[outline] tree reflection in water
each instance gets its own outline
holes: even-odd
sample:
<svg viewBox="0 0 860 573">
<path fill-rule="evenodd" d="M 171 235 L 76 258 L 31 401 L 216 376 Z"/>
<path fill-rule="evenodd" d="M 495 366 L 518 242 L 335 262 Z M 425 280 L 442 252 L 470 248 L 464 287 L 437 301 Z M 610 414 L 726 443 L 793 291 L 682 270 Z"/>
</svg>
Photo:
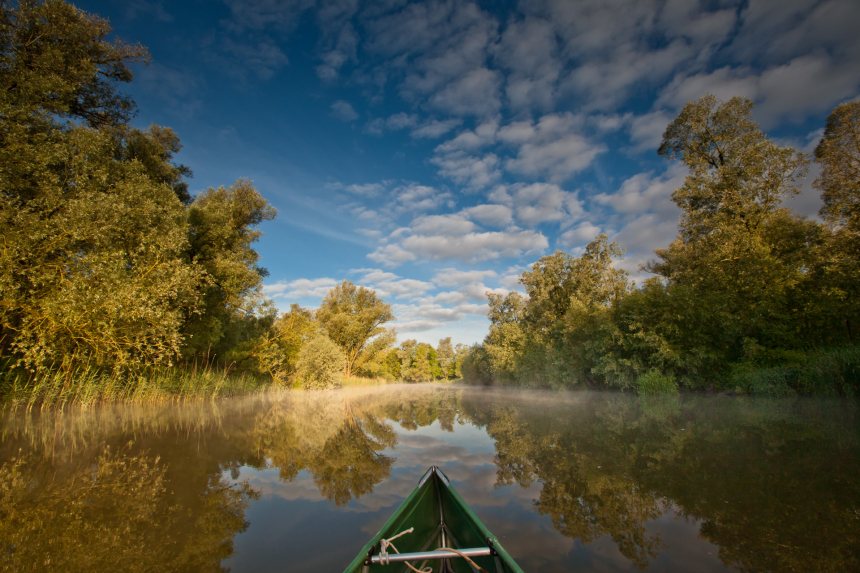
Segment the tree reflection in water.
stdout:
<svg viewBox="0 0 860 573">
<path fill-rule="evenodd" d="M 158 570 L 219 571 L 222 559 L 232 554 L 232 538 L 247 526 L 243 516 L 248 499 L 256 495 L 248 486 L 232 487 L 213 475 L 200 495 L 198 507 L 190 508 L 179 503 L 169 491 L 165 465 L 155 456 L 132 453 L 128 447 L 116 452 L 107 446 L 95 460 L 74 470 L 53 467 L 34 456 L 22 455 L 0 465 L 0 550 L 3 554 L 0 569 L 4 571 L 149 571 Z M 180 533 L 189 529 L 195 532 L 190 539 Z"/>
<path fill-rule="evenodd" d="M 562 404 L 507 401 L 506 405 L 487 408 L 486 402 L 465 401 L 466 412 L 495 439 L 498 484 L 541 482 L 536 509 L 549 516 L 559 533 L 587 542 L 609 534 L 623 555 L 640 567 L 646 567 L 661 549 L 660 539 L 648 533 L 648 523 L 669 509 L 684 517 L 701 521 L 700 534 L 718 546 L 723 563 L 745 570 L 768 571 L 860 571 L 860 446 L 856 432 L 845 433 L 845 428 L 856 428 L 856 406 L 808 400 L 750 400 L 716 397 L 638 399 L 619 395 L 601 395 Z"/>
<path fill-rule="evenodd" d="M 385 518 L 411 484 L 391 476 L 396 465 L 403 475 L 420 472 L 418 465 L 437 456 L 459 472 L 461 489 L 478 513 L 500 521 L 499 500 L 518 517 L 517 532 L 546 536 L 545 515 L 559 534 L 582 542 L 573 547 L 577 558 L 596 565 L 606 556 L 597 547 L 611 539 L 630 568 L 666 565 L 665 554 L 679 571 L 699 564 L 676 552 L 679 541 L 665 524 L 683 521 L 683 529 L 698 528 L 698 535 L 717 546 L 723 563 L 746 571 L 860 571 L 860 443 L 856 404 L 811 400 L 756 400 L 725 397 L 679 397 L 647 400 L 619 394 L 561 393 L 521 393 L 490 390 L 409 386 L 356 391 L 299 393 L 254 400 L 169 408 L 101 410 L 0 419 L 0 570 L 218 570 L 231 551 L 235 535 L 246 528 L 245 508 L 255 492 L 236 482 L 243 469 L 276 469 L 280 479 L 274 490 L 286 491 L 303 471 L 331 506 L 296 505 L 314 516 L 319 530 L 359 547 L 367 534 L 357 525 Z M 490 445 L 495 448 L 496 484 L 512 489 L 470 491 L 468 480 L 479 480 Z M 572 556 L 546 554 L 547 569 L 568 570 Z M 348 503 L 390 478 L 380 496 L 363 505 Z M 300 486 L 276 503 L 318 499 Z M 278 530 L 279 540 L 294 534 L 297 545 L 308 545 L 300 530 Z M 534 488 L 525 498 L 517 495 L 519 487 Z"/>
</svg>

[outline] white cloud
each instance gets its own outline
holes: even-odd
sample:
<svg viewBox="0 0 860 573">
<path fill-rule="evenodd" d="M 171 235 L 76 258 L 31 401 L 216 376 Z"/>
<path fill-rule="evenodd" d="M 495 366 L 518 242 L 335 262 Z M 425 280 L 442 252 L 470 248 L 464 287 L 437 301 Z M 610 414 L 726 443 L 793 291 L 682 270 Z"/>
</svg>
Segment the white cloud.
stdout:
<svg viewBox="0 0 860 573">
<path fill-rule="evenodd" d="M 357 196 L 369 198 L 379 196 L 385 189 L 385 185 L 382 183 L 346 184 L 335 183 L 330 186 L 335 189 L 341 189 L 349 193 Z"/>
<path fill-rule="evenodd" d="M 543 19 L 528 17 L 521 21 L 515 20 L 508 25 L 495 51 L 495 56 L 508 71 L 505 87 L 505 95 L 510 106 L 515 110 L 533 109 L 548 110 L 555 102 L 556 85 L 562 66 L 561 62 L 557 60 L 557 42 L 551 23 Z"/>
<path fill-rule="evenodd" d="M 586 109 L 610 109 L 624 102 L 634 89 L 657 85 L 681 65 L 693 66 L 705 59 L 722 43 L 732 30 L 735 18 L 734 9 L 704 11 L 700 4 L 681 1 L 640 0 L 636 2 L 597 0 L 535 0 L 521 5 L 528 16 L 542 19 L 550 24 L 559 40 L 562 62 L 567 71 L 559 91 L 561 97 L 573 97 Z"/>
<path fill-rule="evenodd" d="M 501 81 L 500 76 L 497 72 L 484 67 L 471 70 L 447 84 L 429 98 L 429 102 L 432 107 L 456 115 L 464 115 L 487 116 L 496 114 L 501 107 L 498 94 Z"/>
<path fill-rule="evenodd" d="M 415 127 L 411 132 L 412 137 L 418 139 L 435 139 L 449 132 L 461 124 L 462 120 L 458 118 L 451 118 L 453 119 L 439 120 L 431 119 Z"/>
<path fill-rule="evenodd" d="M 645 152 L 649 151 L 655 154 L 660 146 L 665 129 L 674 118 L 664 111 L 659 110 L 634 117 L 629 121 L 629 132 L 633 150 L 637 152 Z"/>
<path fill-rule="evenodd" d="M 588 221 L 584 221 L 577 226 L 566 231 L 559 236 L 557 242 L 561 246 L 568 248 L 583 246 L 596 238 L 601 232 L 601 228 Z"/>
<path fill-rule="evenodd" d="M 431 1 L 419 4 L 411 4 L 368 22 L 369 40 L 367 47 L 370 52 L 389 58 L 384 65 L 386 76 L 397 78 L 397 72 L 402 72 L 399 88 L 400 94 L 408 101 L 422 103 L 449 114 L 485 116 L 496 112 L 500 107 L 499 95 L 500 79 L 497 72 L 487 67 L 489 49 L 495 38 L 497 25 L 495 19 L 482 11 L 475 3 Z"/>
<path fill-rule="evenodd" d="M 356 282 L 361 285 L 375 290 L 380 297 L 416 298 L 433 288 L 433 284 L 429 282 L 410 278 L 403 278 L 393 273 L 377 269 L 356 269 L 352 271 L 361 275 Z"/>
<path fill-rule="evenodd" d="M 445 176 L 462 185 L 469 190 L 484 188 L 499 180 L 501 176 L 498 156 L 492 153 L 479 156 L 458 152 L 434 156 L 431 162 L 440 168 L 440 173 Z"/>
<path fill-rule="evenodd" d="M 726 101 L 735 96 L 744 97 L 755 100 L 757 93 L 757 81 L 750 68 L 734 68 L 727 66 L 708 73 L 702 73 L 690 75 L 678 74 L 662 91 L 656 103 L 657 106 L 667 106 L 673 109 L 679 109 L 689 102 L 694 101 L 707 94 L 712 94 L 722 101 Z"/>
<path fill-rule="evenodd" d="M 369 259 L 380 264 L 393 267 L 417 259 L 416 255 L 404 249 L 396 244 L 388 244 L 379 247 L 368 255 Z"/>
<path fill-rule="evenodd" d="M 590 140 L 582 133 L 583 118 L 567 114 L 546 114 L 533 126 L 518 124 L 507 131 L 501 130 L 499 136 L 503 141 L 520 144 L 516 157 L 506 161 L 505 165 L 508 170 L 532 176 L 547 176 L 553 181 L 563 180 L 588 167 L 597 155 L 607 149 L 604 144 Z"/>
<path fill-rule="evenodd" d="M 441 120 L 432 118 L 422 119 L 417 115 L 400 112 L 384 118 L 376 118 L 367 123 L 364 130 L 373 135 L 381 135 L 387 131 L 410 130 L 410 136 L 416 139 L 435 139 L 449 132 L 462 123 L 462 119 L 456 118 Z"/>
<path fill-rule="evenodd" d="M 263 285 L 263 293 L 270 298 L 292 302 L 296 302 L 301 299 L 310 298 L 323 298 L 332 288 L 338 284 L 338 281 L 332 278 L 322 278 L 312 279 L 302 278 L 289 281 L 279 281 Z"/>
<path fill-rule="evenodd" d="M 582 207 L 575 194 L 562 190 L 557 184 L 539 183 L 514 186 L 504 194 L 509 198 L 516 215 L 517 220 L 526 225 L 533 226 L 549 222 L 572 221 L 580 217 L 583 211 Z M 501 198 L 501 194 L 496 195 Z"/>
<path fill-rule="evenodd" d="M 339 119 L 347 122 L 351 122 L 357 119 L 359 116 L 353 107 L 349 102 L 342 100 L 336 100 L 331 106 L 332 114 Z"/>
<path fill-rule="evenodd" d="M 466 234 L 475 231 L 475 224 L 458 215 L 432 215 L 416 218 L 412 224 L 412 232 L 419 234 L 441 234 L 453 236 Z"/>
<path fill-rule="evenodd" d="M 403 248 L 419 257 L 437 260 L 457 260 L 472 262 L 520 256 L 545 250 L 549 244 L 546 237 L 539 232 L 522 230 L 523 231 L 489 232 L 475 232 L 460 236 L 432 235 L 411 235 L 402 241 Z"/>
<path fill-rule="evenodd" d="M 396 214 L 424 212 L 434 210 L 446 205 L 451 206 L 452 196 L 449 192 L 440 190 L 430 186 L 411 183 L 395 187 L 391 192 L 394 202 L 394 210 Z"/>
<path fill-rule="evenodd" d="M 656 104 L 678 108 L 709 93 L 724 102 L 734 96 L 746 97 L 758 103 L 753 113 L 763 127 L 768 128 L 785 119 L 799 121 L 814 113 L 824 112 L 843 99 L 855 95 L 860 84 L 860 67 L 855 63 L 839 66 L 825 54 L 813 54 L 796 58 L 786 63 L 758 72 L 750 68 L 723 67 L 712 72 L 689 75 L 678 74 L 662 91 Z"/>
<path fill-rule="evenodd" d="M 419 260 L 456 260 L 473 263 L 483 261 L 517 257 L 541 252 L 547 248 L 548 244 L 547 238 L 539 232 L 524 230 L 512 230 L 497 232 L 469 232 L 465 234 L 460 233 L 460 228 L 454 234 L 434 233 L 422 234 L 411 231 L 401 234 L 389 236 L 390 243 L 379 247 L 367 257 L 386 266 L 395 266 L 404 262 Z"/>
<path fill-rule="evenodd" d="M 511 224 L 513 220 L 511 208 L 505 205 L 493 204 L 482 204 L 464 209 L 460 212 L 461 215 L 485 225 L 497 227 L 503 227 Z"/>
<path fill-rule="evenodd" d="M 471 270 L 465 271 L 452 268 L 443 268 L 436 272 L 432 280 L 436 285 L 448 287 L 466 285 L 472 283 L 481 282 L 489 278 L 493 278 L 497 276 L 496 270 Z"/>
<path fill-rule="evenodd" d="M 598 203 L 612 207 L 617 213 L 630 214 L 636 214 L 651 211 L 656 211 L 668 213 L 677 213 L 677 208 L 671 200 L 672 193 L 683 184 L 688 172 L 685 166 L 679 162 L 674 162 L 661 174 L 655 176 L 653 172 L 643 172 L 630 177 L 624 181 L 616 193 L 608 194 L 598 194 L 593 199 Z"/>
</svg>

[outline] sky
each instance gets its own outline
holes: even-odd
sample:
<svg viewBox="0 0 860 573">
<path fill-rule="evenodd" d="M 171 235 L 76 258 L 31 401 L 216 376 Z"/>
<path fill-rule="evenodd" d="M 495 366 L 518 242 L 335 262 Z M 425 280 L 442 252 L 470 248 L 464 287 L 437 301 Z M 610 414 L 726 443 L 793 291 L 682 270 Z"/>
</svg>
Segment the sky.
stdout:
<svg viewBox="0 0 860 573">
<path fill-rule="evenodd" d="M 755 101 L 754 118 L 774 141 L 812 153 L 832 107 L 860 96 L 860 1 L 752 0 L 742 2 L 675 0 L 372 1 L 338 0 L 127 0 L 116 2 L 86 0 L 74 4 L 109 20 L 118 38 L 149 47 L 151 62 L 135 67 L 135 81 L 121 88 L 138 102 L 137 126 L 156 124 L 173 127 L 185 146 L 176 159 L 192 169 L 191 193 L 248 179 L 278 211 L 277 219 L 261 224 L 260 264 L 269 270 L 263 290 L 283 311 L 293 302 L 314 309 L 328 290 L 344 279 L 374 289 L 393 309 L 398 336 L 433 343 L 447 336 L 460 343 L 478 343 L 487 332 L 486 293 L 521 289 L 517 278 L 539 258 L 560 249 L 575 256 L 601 232 L 620 244 L 626 253 L 620 264 L 637 281 L 648 275 L 641 267 L 676 236 L 679 212 L 670 197 L 686 176 L 685 168 L 656 154 L 664 130 L 685 104 L 710 92 L 722 100 L 739 95 Z M 820 206 L 813 166 L 788 206 L 803 216 L 815 217 Z"/>
</svg>

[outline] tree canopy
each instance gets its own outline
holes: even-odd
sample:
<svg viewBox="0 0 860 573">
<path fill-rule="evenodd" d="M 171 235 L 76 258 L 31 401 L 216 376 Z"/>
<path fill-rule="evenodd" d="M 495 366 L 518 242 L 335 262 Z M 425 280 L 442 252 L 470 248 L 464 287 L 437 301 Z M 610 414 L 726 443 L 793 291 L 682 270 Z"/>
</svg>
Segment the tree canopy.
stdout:
<svg viewBox="0 0 860 573">
<path fill-rule="evenodd" d="M 327 293 L 316 314 L 317 319 L 330 338 L 343 350 L 346 356 L 344 371 L 345 376 L 349 377 L 358 361 L 367 358 L 368 354 L 383 349 L 373 344 L 374 338 L 386 335 L 386 330 L 381 325 L 394 319 L 390 306 L 377 297 L 374 291 L 363 287 L 359 287 L 348 281 L 344 281 Z"/>
<path fill-rule="evenodd" d="M 488 295 L 490 328 L 482 346 L 474 348 L 462 368 L 476 382 L 496 381 L 547 386 L 568 386 L 585 383 L 628 388 L 674 388 L 678 381 L 688 388 L 716 388 L 773 393 L 821 391 L 849 392 L 857 383 L 853 332 L 860 313 L 860 242 L 857 238 L 859 109 L 856 102 L 836 107 L 815 154 L 823 169 L 816 185 L 823 191 L 825 224 L 799 217 L 784 206 L 786 199 L 797 193 L 809 160 L 795 149 L 772 142 L 751 118 L 753 102 L 739 97 L 721 103 L 711 95 L 687 104 L 665 130 L 659 154 L 684 163 L 689 174 L 671 197 L 681 210 L 678 236 L 645 268 L 656 275 L 634 287 L 613 261 L 621 252 L 601 235 L 577 258 L 561 251 L 542 258 L 520 277 L 526 294 Z"/>
</svg>

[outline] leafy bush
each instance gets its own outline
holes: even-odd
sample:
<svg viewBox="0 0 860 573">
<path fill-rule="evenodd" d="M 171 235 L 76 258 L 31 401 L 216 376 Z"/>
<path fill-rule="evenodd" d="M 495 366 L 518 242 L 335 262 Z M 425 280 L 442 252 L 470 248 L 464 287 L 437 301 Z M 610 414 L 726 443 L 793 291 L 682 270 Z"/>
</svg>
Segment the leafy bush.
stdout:
<svg viewBox="0 0 860 573">
<path fill-rule="evenodd" d="M 851 346 L 831 350 L 821 351 L 810 357 L 798 372 L 797 387 L 802 393 L 856 395 L 860 394 L 860 346 Z"/>
<path fill-rule="evenodd" d="M 306 343 L 300 350 L 297 361 L 296 374 L 296 382 L 301 387 L 309 389 L 320 389 L 331 388 L 339 386 L 338 375 L 343 371 L 345 363 L 345 356 L 340 347 L 325 335 L 319 334 Z"/>
<path fill-rule="evenodd" d="M 797 378 L 797 368 L 789 366 L 778 366 L 764 367 L 744 362 L 733 365 L 729 376 L 730 386 L 737 392 L 755 395 L 777 397 L 794 396 Z"/>
<path fill-rule="evenodd" d="M 651 370 L 637 377 L 635 386 L 639 394 L 678 394 L 678 385 L 674 376 L 665 374 L 657 370 Z"/>
</svg>

